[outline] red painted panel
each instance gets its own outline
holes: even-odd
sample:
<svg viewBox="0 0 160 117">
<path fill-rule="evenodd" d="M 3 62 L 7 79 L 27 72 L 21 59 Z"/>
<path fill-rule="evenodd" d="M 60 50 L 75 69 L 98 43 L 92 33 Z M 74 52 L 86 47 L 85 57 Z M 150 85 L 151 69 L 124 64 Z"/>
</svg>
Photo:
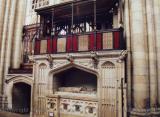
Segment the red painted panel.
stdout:
<svg viewBox="0 0 160 117">
<path fill-rule="evenodd" d="M 97 33 L 96 38 L 97 36 L 96 42 L 96 46 L 97 50 L 101 50 L 102 48 L 102 33 Z"/>
<path fill-rule="evenodd" d="M 35 45 L 34 54 L 40 54 L 40 40 L 35 40 Z"/>
<path fill-rule="evenodd" d="M 72 40 L 73 38 L 73 52 L 79 51 L 78 50 L 78 40 L 76 35 L 73 35 Z"/>
<path fill-rule="evenodd" d="M 114 32 L 114 49 L 119 49 L 120 45 L 119 46 L 120 37 L 120 33 L 118 32 Z"/>
<path fill-rule="evenodd" d="M 52 52 L 55 53 L 57 52 L 57 38 L 55 37 L 52 41 Z"/>
<path fill-rule="evenodd" d="M 73 51 L 72 50 L 72 36 L 68 36 L 67 39 L 66 51 L 69 52 Z"/>
<path fill-rule="evenodd" d="M 93 33 L 89 35 L 89 50 L 94 50 L 95 47 L 94 46 L 95 41 L 93 40 L 95 40 L 94 37 L 94 33 Z"/>
<path fill-rule="evenodd" d="M 47 52 L 50 53 L 52 52 L 52 46 L 51 43 L 52 45 L 52 40 L 51 39 L 47 39 Z"/>
</svg>

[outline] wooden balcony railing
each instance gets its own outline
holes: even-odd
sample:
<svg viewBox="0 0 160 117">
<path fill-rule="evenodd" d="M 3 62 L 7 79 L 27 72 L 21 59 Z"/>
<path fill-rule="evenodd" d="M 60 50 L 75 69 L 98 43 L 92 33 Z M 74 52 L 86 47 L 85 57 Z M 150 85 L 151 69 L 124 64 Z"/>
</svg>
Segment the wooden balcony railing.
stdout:
<svg viewBox="0 0 160 117">
<path fill-rule="evenodd" d="M 35 42 L 34 53 L 35 55 L 44 54 L 51 54 L 62 53 L 81 52 L 93 51 L 112 50 L 118 50 L 125 49 L 125 44 L 123 38 L 123 34 L 122 30 L 118 29 L 113 29 L 115 30 L 99 31 L 93 32 L 80 34 L 66 35 L 54 37 L 53 38 L 49 37 L 44 39 L 36 39 Z"/>
</svg>

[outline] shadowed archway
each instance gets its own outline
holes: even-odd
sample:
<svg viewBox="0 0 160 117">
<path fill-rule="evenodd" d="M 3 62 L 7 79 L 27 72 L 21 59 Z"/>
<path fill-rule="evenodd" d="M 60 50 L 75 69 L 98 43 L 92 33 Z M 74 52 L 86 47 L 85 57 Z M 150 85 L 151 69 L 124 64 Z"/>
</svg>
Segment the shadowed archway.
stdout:
<svg viewBox="0 0 160 117">
<path fill-rule="evenodd" d="M 72 92 L 81 93 L 88 93 L 86 94 L 96 93 L 97 91 L 97 76 L 95 74 L 87 72 L 83 70 L 73 67 L 70 68 L 65 70 L 57 73 L 53 75 L 54 83 L 54 91 L 66 92 L 70 92 L 74 93 Z M 75 90 L 77 91 L 74 91 Z"/>
<path fill-rule="evenodd" d="M 31 86 L 25 83 L 21 82 L 17 83 L 16 82 L 13 86 L 12 93 L 12 108 L 14 112 L 21 113 L 30 113 L 31 96 Z"/>
</svg>

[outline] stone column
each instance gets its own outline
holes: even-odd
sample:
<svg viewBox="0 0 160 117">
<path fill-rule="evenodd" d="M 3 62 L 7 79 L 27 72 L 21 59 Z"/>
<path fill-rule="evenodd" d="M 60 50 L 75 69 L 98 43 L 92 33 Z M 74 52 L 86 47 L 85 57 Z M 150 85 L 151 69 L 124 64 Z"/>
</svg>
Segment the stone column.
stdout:
<svg viewBox="0 0 160 117">
<path fill-rule="evenodd" d="M 129 0 L 125 0 L 124 4 L 125 3 L 124 7 L 125 5 L 124 10 L 124 24 L 125 28 L 123 29 L 125 29 L 125 33 L 126 45 L 128 51 L 127 60 L 127 104 L 128 106 L 127 107 L 129 111 L 131 107 L 131 94 L 132 96 L 131 91 L 131 43 L 130 28 L 130 19 L 129 4 Z"/>
<path fill-rule="evenodd" d="M 32 117 L 45 117 L 46 112 L 47 112 L 46 110 L 45 99 L 47 92 L 46 93 L 47 87 L 47 66 L 44 64 L 38 65 L 40 64 L 34 64 L 34 89 L 33 89 L 34 91 L 32 99 L 33 101 L 32 110 L 33 108 Z"/>
<path fill-rule="evenodd" d="M 153 16 L 154 18 L 153 13 L 153 1 L 151 0 L 146 0 L 146 6 L 147 22 L 147 27 L 148 41 L 149 57 L 149 70 L 150 86 L 150 104 L 151 108 L 153 108 L 157 107 L 158 96 L 157 85 L 158 80 L 157 77 L 157 71 L 156 64 L 157 66 L 156 59 L 156 49 L 155 36 L 154 23 Z"/>
<path fill-rule="evenodd" d="M 7 0 L 6 2 L 5 13 L 4 19 L 3 30 L 2 35 L 3 33 L 2 38 L 1 48 L 1 52 L 0 55 L 1 53 L 0 60 L 0 93 L 4 92 L 3 91 L 3 86 L 4 72 L 4 64 L 5 66 L 4 62 L 5 58 L 4 59 L 5 55 L 6 49 L 5 51 L 6 46 L 7 34 L 8 30 L 7 32 L 8 28 L 8 19 L 10 10 L 11 0 Z"/>
<path fill-rule="evenodd" d="M 4 21 L 5 7 L 5 0 L 0 0 L 0 15 L 1 13 L 0 20 L 0 46 L 1 48 L 2 37 L 3 25 Z M 0 52 L 1 54 L 1 50 L 0 48 Z"/>
<path fill-rule="evenodd" d="M 10 67 L 11 59 L 12 44 L 14 31 L 14 25 L 15 21 L 16 9 L 17 0 L 12 0 L 11 5 L 11 9 L 9 18 L 9 22 L 8 31 L 7 30 L 8 34 L 7 41 L 6 54 L 5 61 L 6 59 L 5 64 L 5 73 L 8 73 L 8 68 Z"/>
<path fill-rule="evenodd" d="M 155 37 L 156 41 L 156 45 L 157 57 L 157 64 L 158 78 L 158 103 L 160 108 L 160 1 L 158 0 L 153 0 L 154 2 L 154 14 L 155 26 L 155 30 L 156 36 Z"/>
<path fill-rule="evenodd" d="M 19 0 L 18 3 L 16 19 L 15 26 L 14 38 L 13 47 L 12 63 L 12 68 L 18 69 L 20 67 L 21 61 L 21 53 L 22 55 L 21 51 L 22 41 L 22 36 L 23 26 L 25 18 L 26 1 L 27 0 Z"/>
<path fill-rule="evenodd" d="M 136 116 L 140 116 L 142 113 L 143 115 L 146 110 L 145 109 L 149 108 L 149 86 L 148 61 L 148 52 L 147 45 L 146 26 L 146 18 L 144 10 L 145 10 L 145 0 L 130 0 L 130 8 L 131 20 L 130 18 L 131 24 L 131 41 L 132 51 L 133 69 L 133 80 L 132 84 L 133 92 L 132 90 L 133 96 L 132 100 L 133 106 L 133 110 L 131 113 L 131 114 L 135 114 Z"/>
</svg>

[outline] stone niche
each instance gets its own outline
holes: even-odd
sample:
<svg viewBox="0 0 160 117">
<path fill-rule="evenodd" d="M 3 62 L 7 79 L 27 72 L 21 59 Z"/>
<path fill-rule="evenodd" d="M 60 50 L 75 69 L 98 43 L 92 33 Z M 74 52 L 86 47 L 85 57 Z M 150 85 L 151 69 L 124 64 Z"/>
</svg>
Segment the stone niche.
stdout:
<svg viewBox="0 0 160 117">
<path fill-rule="evenodd" d="M 47 99 L 47 105 L 48 115 L 54 115 L 54 117 L 59 117 L 57 116 L 64 117 L 97 117 L 98 112 L 98 108 L 97 89 L 97 77 L 96 75 L 77 68 L 73 67 L 53 75 L 53 89 L 54 91 L 52 96 L 48 96 Z"/>
<path fill-rule="evenodd" d="M 55 94 L 64 95 L 69 95 L 67 94 L 73 95 L 77 95 L 82 96 L 80 95 L 92 96 L 96 96 L 97 92 L 97 76 L 95 75 L 84 71 L 76 68 L 71 68 L 69 69 L 54 75 L 53 77 L 54 87 L 53 86 Z"/>
</svg>

